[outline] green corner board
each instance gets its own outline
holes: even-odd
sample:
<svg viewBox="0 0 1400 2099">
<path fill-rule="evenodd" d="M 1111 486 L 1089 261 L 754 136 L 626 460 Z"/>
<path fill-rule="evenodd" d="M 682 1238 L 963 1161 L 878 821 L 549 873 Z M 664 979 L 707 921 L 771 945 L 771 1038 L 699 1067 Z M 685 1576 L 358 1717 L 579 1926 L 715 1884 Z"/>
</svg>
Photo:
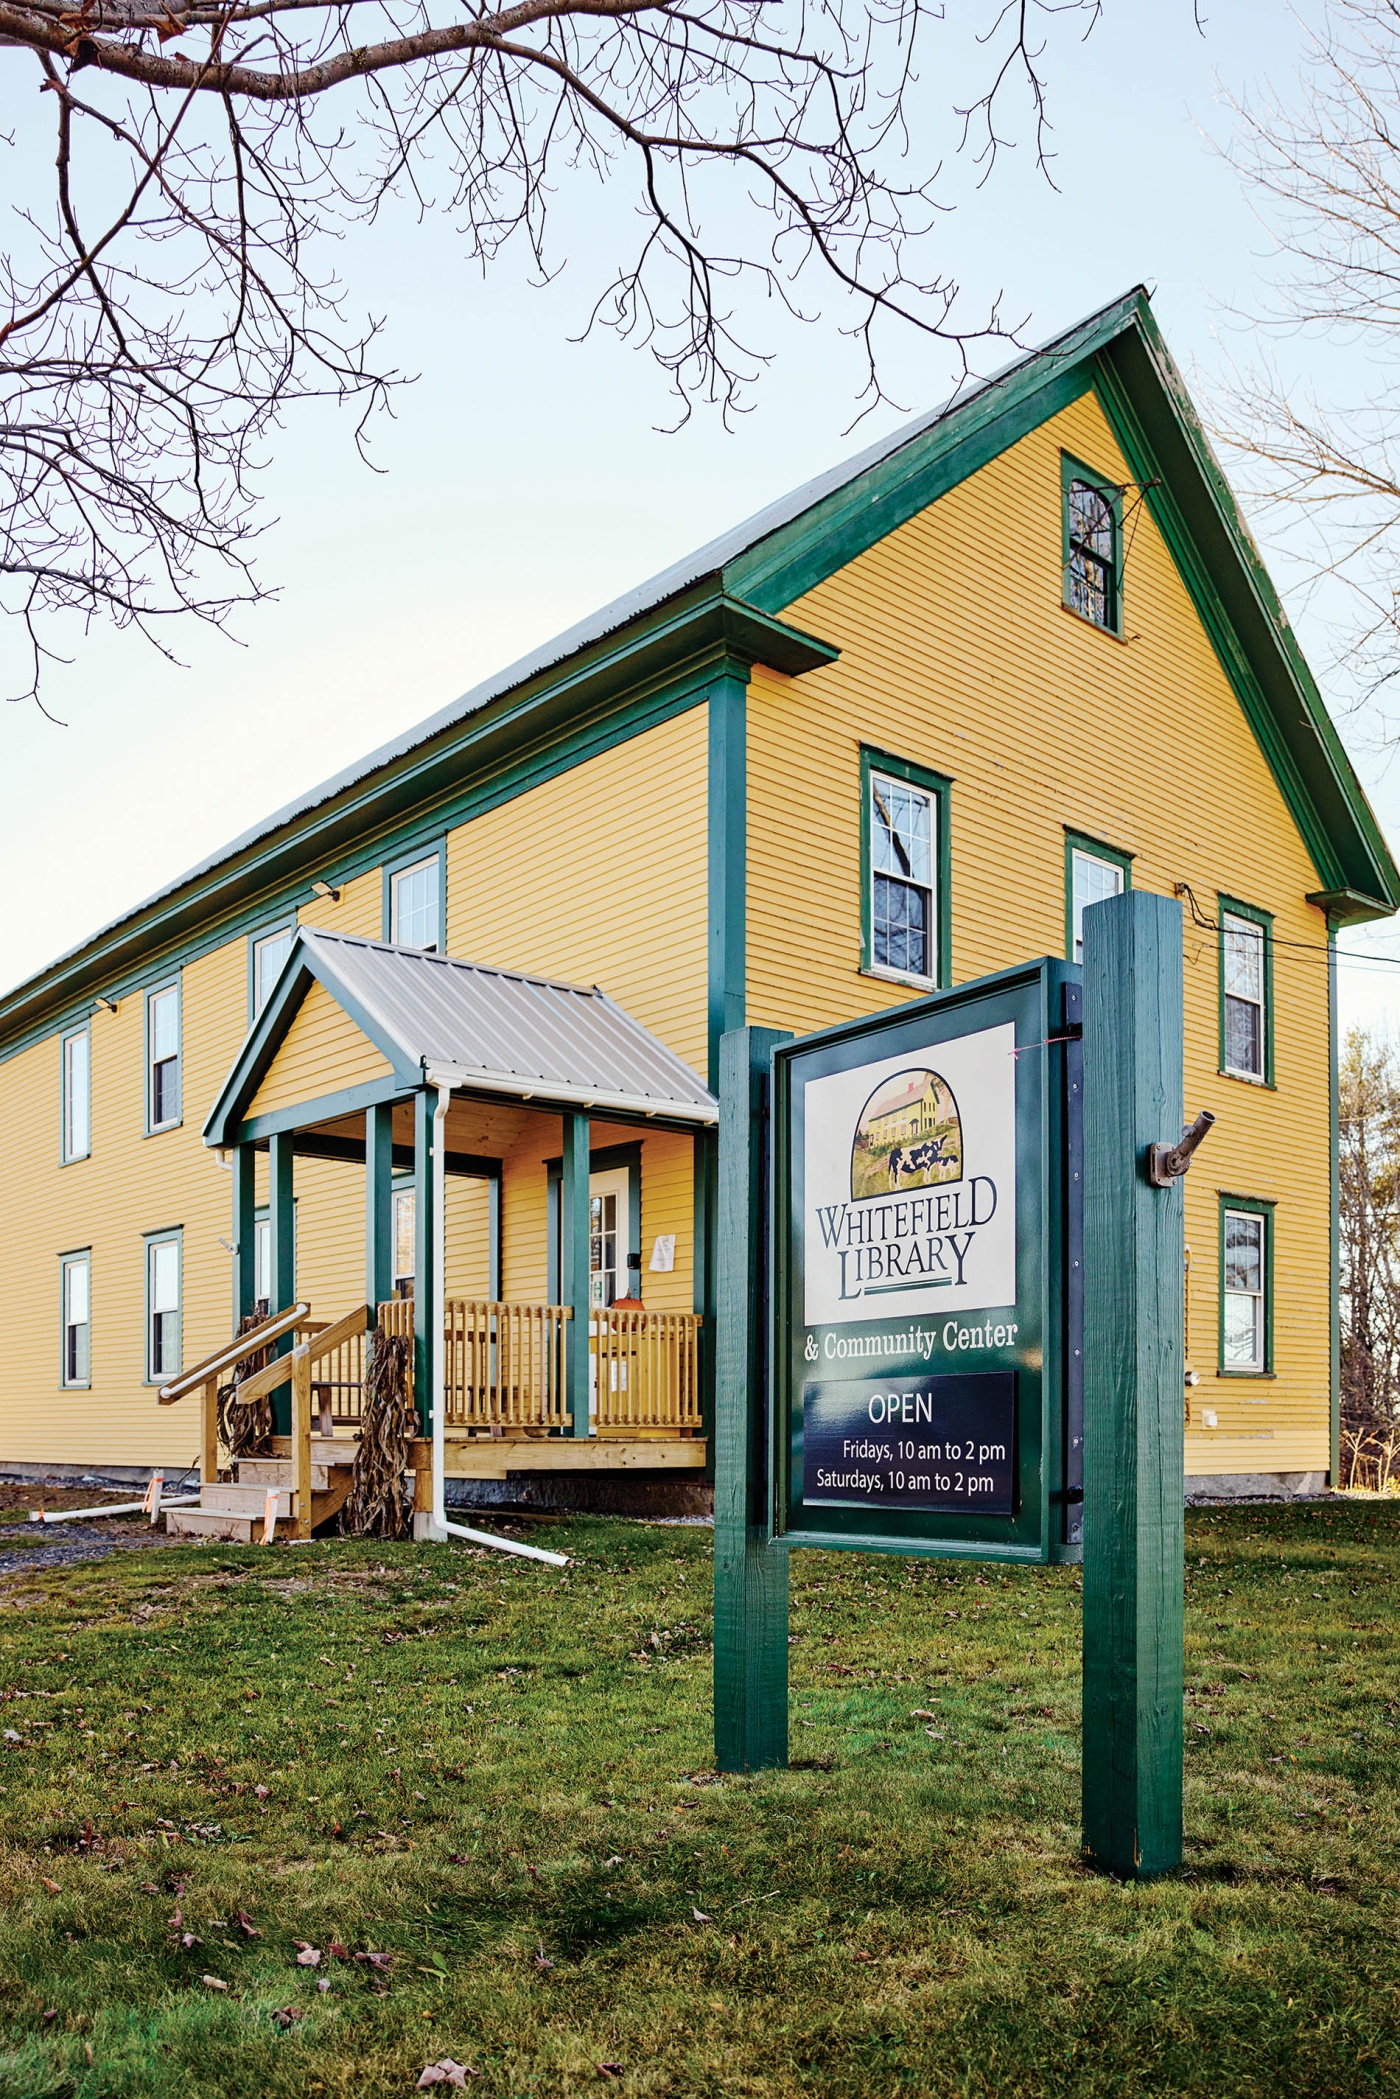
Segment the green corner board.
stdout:
<svg viewBox="0 0 1400 2099">
<path fill-rule="evenodd" d="M 1098 398 L 1320 876 L 1313 900 L 1337 926 L 1388 915 L 1400 906 L 1400 876 L 1153 318 L 1146 293 L 1138 288 L 976 391 L 724 565 L 405 752 L 63 957 L 0 1003 L 0 1059 L 82 1019 L 98 994 L 118 999 L 302 902 L 313 879 L 346 881 L 704 701 L 716 676 L 745 678 L 758 661 L 794 677 L 833 662 L 838 650 L 780 617 L 807 592 L 1089 390 Z"/>
</svg>

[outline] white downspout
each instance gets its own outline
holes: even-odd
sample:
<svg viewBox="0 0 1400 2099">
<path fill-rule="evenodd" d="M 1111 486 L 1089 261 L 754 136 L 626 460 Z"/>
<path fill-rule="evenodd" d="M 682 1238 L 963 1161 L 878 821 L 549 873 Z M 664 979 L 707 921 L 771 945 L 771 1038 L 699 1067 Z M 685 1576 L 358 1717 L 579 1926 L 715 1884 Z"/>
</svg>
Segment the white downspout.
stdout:
<svg viewBox="0 0 1400 2099">
<path fill-rule="evenodd" d="M 445 1381 L 444 1310 L 446 1298 L 445 1221 L 446 1217 L 445 1122 L 451 1103 L 452 1078 L 428 1069 L 425 1080 L 437 1088 L 430 1153 L 433 1248 L 433 1321 L 429 1336 L 431 1367 L 431 1510 L 428 1529 L 430 1539 L 439 1542 L 454 1538 L 560 1567 L 568 1565 L 568 1556 L 449 1522 L 445 1510 Z"/>
</svg>

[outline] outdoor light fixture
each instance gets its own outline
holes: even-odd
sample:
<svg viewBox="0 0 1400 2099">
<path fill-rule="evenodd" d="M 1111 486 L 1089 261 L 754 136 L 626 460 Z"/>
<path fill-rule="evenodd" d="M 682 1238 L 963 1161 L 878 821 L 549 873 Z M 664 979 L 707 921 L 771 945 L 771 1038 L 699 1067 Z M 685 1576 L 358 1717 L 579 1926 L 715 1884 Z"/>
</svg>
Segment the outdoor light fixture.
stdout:
<svg viewBox="0 0 1400 2099">
<path fill-rule="evenodd" d="M 118 1010 L 118 1002 L 104 995 L 98 994 L 96 998 L 96 1005 L 112 1014 L 116 1014 Z"/>
<path fill-rule="evenodd" d="M 313 894 L 336 903 L 340 901 L 341 889 L 322 880 L 317 880 L 312 885 Z"/>
</svg>

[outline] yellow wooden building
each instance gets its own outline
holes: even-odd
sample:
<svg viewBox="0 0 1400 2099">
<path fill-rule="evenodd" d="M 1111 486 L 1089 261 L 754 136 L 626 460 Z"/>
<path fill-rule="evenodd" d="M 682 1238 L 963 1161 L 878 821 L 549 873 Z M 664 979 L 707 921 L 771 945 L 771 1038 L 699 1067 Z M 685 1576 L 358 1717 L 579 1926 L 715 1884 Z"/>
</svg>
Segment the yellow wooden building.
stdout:
<svg viewBox="0 0 1400 2099">
<path fill-rule="evenodd" d="M 638 1506 L 662 1487 L 702 1496 L 708 1454 L 718 1039 L 743 1021 L 803 1032 L 1051 951 L 1075 959 L 1082 909 L 1130 882 L 1184 900 L 1187 1108 L 1212 1107 L 1219 1124 L 1188 1179 L 1188 1476 L 1315 1485 L 1337 1468 L 1335 931 L 1397 909 L 1400 879 L 1140 291 L 730 533 L 261 824 L 0 1000 L 0 1237 L 4 1266 L 0 1465 L 135 1475 L 187 1465 L 202 1443 L 198 1404 L 157 1404 L 258 1303 L 336 1330 L 308 1371 L 328 1448 L 353 1434 L 367 1321 L 416 1330 L 418 1397 L 441 1393 L 449 1493 L 539 1495 L 628 1475 Z"/>
</svg>

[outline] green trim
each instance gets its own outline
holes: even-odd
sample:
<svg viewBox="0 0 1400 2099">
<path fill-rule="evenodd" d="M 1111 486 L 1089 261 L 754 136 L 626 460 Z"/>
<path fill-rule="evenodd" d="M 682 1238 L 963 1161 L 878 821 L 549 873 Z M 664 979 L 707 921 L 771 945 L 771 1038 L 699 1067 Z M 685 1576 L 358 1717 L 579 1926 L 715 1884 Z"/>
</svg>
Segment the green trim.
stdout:
<svg viewBox="0 0 1400 2099">
<path fill-rule="evenodd" d="M 146 986 L 143 998 L 143 1134 L 148 1137 L 181 1127 L 183 1123 L 184 1066 L 183 1061 L 183 992 L 181 975 L 177 972 Z M 177 1005 L 177 1114 L 158 1125 L 152 1119 L 154 1069 L 151 1054 L 150 1008 L 153 1000 L 172 990 L 176 993 Z"/>
<path fill-rule="evenodd" d="M 591 1162 L 589 1117 L 586 1112 L 566 1110 L 561 1117 L 564 1148 L 559 1197 L 560 1235 L 560 1302 L 572 1309 L 572 1318 L 564 1324 L 565 1406 L 571 1416 L 571 1431 L 576 1440 L 590 1436 L 590 1378 L 591 1352 L 589 1347 L 590 1297 L 590 1186 Z"/>
<path fill-rule="evenodd" d="M 387 943 L 393 942 L 393 881 L 396 876 L 433 858 L 437 861 L 437 885 L 438 929 L 433 951 L 447 953 L 447 837 L 441 831 L 384 860 L 382 867 L 381 912 L 381 939 Z"/>
<path fill-rule="evenodd" d="M 837 648 L 726 594 L 719 576 L 711 576 L 444 727 L 370 776 L 319 801 L 62 958 L 0 1003 L 0 1056 L 9 1056 L 73 1020 L 98 992 L 118 998 L 140 987 L 153 970 L 191 962 L 307 896 L 314 879 L 340 883 L 379 867 L 383 859 L 467 822 L 705 701 L 714 671 L 760 661 L 792 677 L 836 660 Z"/>
<path fill-rule="evenodd" d="M 1123 490 L 1121 485 L 1062 449 L 1060 459 L 1062 543 L 1061 550 L 1061 585 L 1062 603 L 1088 624 L 1121 639 L 1123 628 Z M 1072 604 L 1070 584 L 1071 562 L 1069 503 L 1071 485 L 1074 481 L 1084 484 L 1109 499 L 1112 524 L 1112 544 L 1109 591 L 1111 615 L 1108 623 L 1097 622 Z"/>
<path fill-rule="evenodd" d="M 59 1255 L 60 1282 L 59 1299 L 60 1325 L 60 1369 L 59 1386 L 62 1391 L 90 1390 L 92 1383 L 92 1248 L 69 1250 Z M 86 1264 L 88 1275 L 88 1372 L 86 1378 L 70 1380 L 66 1375 L 67 1359 L 67 1276 L 69 1269 L 79 1263 Z"/>
<path fill-rule="evenodd" d="M 59 1047 L 60 1167 L 78 1163 L 92 1156 L 92 1040 L 90 1019 L 75 1027 L 63 1030 L 58 1037 Z M 83 1151 L 69 1153 L 67 1146 L 69 1118 L 68 1043 L 80 1037 L 86 1038 L 88 1048 L 87 1099 L 88 1145 Z"/>
<path fill-rule="evenodd" d="M 259 1015 L 256 1000 L 257 981 L 256 950 L 261 943 L 282 933 L 289 934 L 294 943 L 298 926 L 297 912 L 295 907 L 289 912 L 284 912 L 249 930 L 246 937 L 247 957 L 247 1028 L 251 1029 Z M 275 987 L 275 983 L 269 990 L 269 999 Z"/>
<path fill-rule="evenodd" d="M 1274 1216 L 1276 1205 L 1272 1200 L 1249 1197 L 1218 1191 L 1218 1350 L 1217 1375 L 1225 1378 L 1256 1379 L 1274 1376 Z M 1224 1356 L 1225 1240 L 1225 1216 L 1227 1211 L 1258 1216 L 1264 1220 L 1263 1243 L 1264 1291 L 1264 1360 L 1262 1369 L 1226 1367 Z"/>
<path fill-rule="evenodd" d="M 395 1103 L 409 1098 L 409 1091 L 393 1077 L 368 1082 L 250 1119 L 237 1125 L 231 1136 L 206 1139 L 212 1145 L 233 1143 L 262 1145 L 272 1137 L 302 1130 L 323 1122 L 362 1112 L 383 1103 Z"/>
<path fill-rule="evenodd" d="M 256 1258 L 256 1157 L 252 1145 L 236 1144 L 231 1149 L 231 1187 L 234 1260 L 232 1317 L 235 1330 L 243 1317 L 253 1310 L 256 1300 L 257 1263 Z"/>
<path fill-rule="evenodd" d="M 589 1175 L 626 1170 L 628 1177 L 628 1252 L 641 1253 L 641 1191 L 642 1141 L 635 1140 L 616 1145 L 589 1149 Z M 562 1154 L 545 1159 L 547 1178 L 547 1288 L 553 1302 L 560 1302 L 560 1195 L 564 1162 Z M 638 1295 L 641 1291 L 641 1268 L 637 1272 Z M 631 1267 L 624 1263 L 627 1280 L 631 1281 Z"/>
<path fill-rule="evenodd" d="M 174 1226 L 143 1234 L 143 1293 L 144 1315 L 143 1350 L 143 1383 L 148 1386 L 160 1386 L 179 1374 L 183 1367 L 184 1312 L 183 1226 Z M 154 1245 L 174 1242 L 178 1249 L 178 1341 L 175 1367 L 155 1375 L 152 1371 L 152 1356 L 151 1253 Z"/>
<path fill-rule="evenodd" d="M 1341 1424 L 1340 1207 L 1340 1102 L 1339 1031 L 1336 926 L 1329 919 L 1328 934 L 1329 1127 L 1329 1483 L 1334 1489 L 1342 1484 L 1340 1441 Z"/>
<path fill-rule="evenodd" d="M 1274 914 L 1223 893 L 1217 893 L 1218 1062 L 1221 1075 L 1271 1087 L 1275 1084 L 1274 1038 L 1275 1020 L 1273 939 Z M 1258 926 L 1263 934 L 1264 964 L 1263 1002 L 1263 1073 L 1258 1075 L 1227 1069 L 1225 1055 L 1224 913 L 1228 913 Z"/>
<path fill-rule="evenodd" d="M 1065 930 L 1065 955 L 1069 962 L 1076 963 L 1075 948 L 1073 895 L 1073 856 L 1076 851 L 1117 866 L 1122 873 L 1124 890 L 1131 889 L 1133 855 L 1090 836 L 1072 830 L 1066 826 L 1064 832 Z"/>
<path fill-rule="evenodd" d="M 713 1093 L 718 1090 L 719 1042 L 725 1033 L 744 1024 L 746 1008 L 747 840 L 747 671 L 731 667 L 711 684 L 708 697 L 707 845 L 707 996 L 708 1018 L 707 1083 Z"/>
<path fill-rule="evenodd" d="M 438 1100 L 438 1089 L 424 1086 L 414 1095 L 414 1160 L 412 1183 L 414 1194 L 415 1258 L 414 1285 L 414 1349 L 415 1393 L 420 1435 L 431 1436 L 435 1353 L 445 1346 L 440 1307 L 436 1304 L 436 1279 L 431 1155 L 433 1114 Z"/>
<path fill-rule="evenodd" d="M 949 988 L 952 983 L 951 830 L 951 802 L 952 778 L 873 746 L 860 745 L 860 786 L 861 972 L 887 982 L 904 983 L 919 989 Z M 899 779 L 929 794 L 933 801 L 937 834 L 934 870 L 934 972 L 927 978 L 892 970 L 873 961 L 873 879 L 870 814 L 872 771 Z"/>
</svg>

